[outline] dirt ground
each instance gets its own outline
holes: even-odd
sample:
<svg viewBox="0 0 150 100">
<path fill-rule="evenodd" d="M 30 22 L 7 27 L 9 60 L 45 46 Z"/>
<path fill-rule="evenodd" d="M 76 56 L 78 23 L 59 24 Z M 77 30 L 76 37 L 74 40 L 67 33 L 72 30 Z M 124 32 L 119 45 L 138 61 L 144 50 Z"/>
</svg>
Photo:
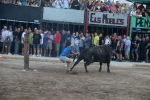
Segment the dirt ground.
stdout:
<svg viewBox="0 0 150 100">
<path fill-rule="evenodd" d="M 104 64 L 102 71 L 103 72 L 98 72 L 99 65 L 92 65 L 88 66 L 89 74 L 85 73 L 85 68 L 84 70 L 83 64 L 78 64 L 74 69 L 72 73 L 68 74 L 66 74 L 66 69 L 65 64 L 61 63 L 53 63 L 47 62 L 31 61 L 30 63 L 30 68 L 34 68 L 38 71 L 37 72 L 31 71 L 22 72 L 23 65 L 23 61 L 21 60 L 8 59 L 0 58 L 0 100 L 150 100 L 150 67 L 137 66 L 131 67 L 120 67 L 110 66 L 110 69 L 111 73 L 107 73 L 106 71 L 106 67 Z"/>
</svg>

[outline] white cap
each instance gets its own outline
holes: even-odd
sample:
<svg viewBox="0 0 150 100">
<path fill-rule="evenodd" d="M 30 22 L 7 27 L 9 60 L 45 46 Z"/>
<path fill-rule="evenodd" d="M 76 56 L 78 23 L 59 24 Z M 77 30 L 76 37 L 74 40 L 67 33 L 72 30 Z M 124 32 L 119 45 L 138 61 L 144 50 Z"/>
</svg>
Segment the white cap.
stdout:
<svg viewBox="0 0 150 100">
<path fill-rule="evenodd" d="M 7 28 L 7 26 L 4 26 L 4 28 Z"/>
</svg>

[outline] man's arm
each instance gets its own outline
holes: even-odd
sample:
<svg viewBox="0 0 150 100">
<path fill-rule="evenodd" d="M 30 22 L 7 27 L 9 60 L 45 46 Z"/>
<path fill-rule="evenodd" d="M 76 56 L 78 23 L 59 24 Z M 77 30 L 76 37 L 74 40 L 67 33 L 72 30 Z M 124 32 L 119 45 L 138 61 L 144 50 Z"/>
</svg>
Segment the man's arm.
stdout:
<svg viewBox="0 0 150 100">
<path fill-rule="evenodd" d="M 120 50 L 122 49 L 123 45 L 123 43 L 121 43 Z"/>
</svg>

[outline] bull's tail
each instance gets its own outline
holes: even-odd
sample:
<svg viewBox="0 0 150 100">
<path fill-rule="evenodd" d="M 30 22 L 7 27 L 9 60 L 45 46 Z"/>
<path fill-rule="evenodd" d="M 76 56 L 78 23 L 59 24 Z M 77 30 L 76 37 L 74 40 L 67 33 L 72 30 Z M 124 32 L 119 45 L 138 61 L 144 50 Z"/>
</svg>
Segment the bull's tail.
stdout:
<svg viewBox="0 0 150 100">
<path fill-rule="evenodd" d="M 75 66 L 82 60 L 78 59 L 74 64 L 70 70 L 72 71 Z"/>
</svg>

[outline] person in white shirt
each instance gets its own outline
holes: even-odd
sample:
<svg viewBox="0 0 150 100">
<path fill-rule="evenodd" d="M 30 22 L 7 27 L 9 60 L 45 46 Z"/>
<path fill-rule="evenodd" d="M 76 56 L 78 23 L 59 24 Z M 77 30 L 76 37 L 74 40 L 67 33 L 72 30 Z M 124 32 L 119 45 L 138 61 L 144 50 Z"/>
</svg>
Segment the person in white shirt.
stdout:
<svg viewBox="0 0 150 100">
<path fill-rule="evenodd" d="M 85 36 L 84 38 L 83 33 L 80 34 L 80 40 L 79 47 L 80 53 L 83 49 L 84 44 Z"/>
<path fill-rule="evenodd" d="M 79 47 L 80 39 L 79 34 L 80 33 L 76 32 L 75 40 L 74 41 L 75 43 L 74 48 L 75 46 L 75 51 L 76 53 L 79 52 Z"/>
<path fill-rule="evenodd" d="M 63 5 L 64 10 L 65 9 L 69 9 L 70 8 L 69 5 L 70 0 L 64 0 L 62 1 Z"/>
<path fill-rule="evenodd" d="M 125 43 L 125 59 L 128 60 L 129 60 L 129 56 L 131 44 L 131 41 L 129 36 L 127 36 Z"/>
<path fill-rule="evenodd" d="M 61 6 L 62 2 L 60 0 L 56 0 L 55 3 L 55 8 L 61 8 Z"/>
<path fill-rule="evenodd" d="M 4 30 L 2 32 L 2 40 L 1 38 L 2 46 L 3 46 L 2 49 L 2 53 L 4 53 L 6 47 L 6 54 L 7 52 L 7 41 L 8 31 L 6 26 L 4 26 Z"/>
<path fill-rule="evenodd" d="M 74 52 L 75 50 L 75 33 L 72 33 L 71 40 L 71 47 Z"/>
<path fill-rule="evenodd" d="M 111 43 L 111 38 L 110 40 L 109 35 L 106 35 L 105 41 L 105 45 L 110 45 Z"/>
<path fill-rule="evenodd" d="M 39 31 L 41 36 L 41 40 L 40 51 L 40 58 L 42 55 L 42 51 L 43 39 L 44 35 L 42 30 Z"/>
<path fill-rule="evenodd" d="M 51 32 L 49 31 L 48 30 L 48 34 L 47 37 L 48 35 L 48 40 L 46 48 L 47 53 L 48 53 L 48 49 L 49 49 L 49 53 L 48 56 L 51 57 L 51 51 L 53 48 L 52 43 L 54 39 L 52 34 L 51 36 Z"/>
<path fill-rule="evenodd" d="M 133 8 L 135 9 L 130 12 L 130 16 L 136 16 L 136 7 Z"/>
<path fill-rule="evenodd" d="M 21 39 L 22 51 L 22 56 L 24 53 L 24 43 L 25 39 L 24 41 L 25 37 L 25 34 L 29 33 L 28 32 L 27 28 L 26 30 L 25 28 L 24 31 L 22 34 Z"/>
<path fill-rule="evenodd" d="M 8 55 L 11 55 L 10 50 L 13 40 L 13 35 L 12 28 L 9 28 L 8 35 L 7 43 L 7 47 Z"/>
</svg>

